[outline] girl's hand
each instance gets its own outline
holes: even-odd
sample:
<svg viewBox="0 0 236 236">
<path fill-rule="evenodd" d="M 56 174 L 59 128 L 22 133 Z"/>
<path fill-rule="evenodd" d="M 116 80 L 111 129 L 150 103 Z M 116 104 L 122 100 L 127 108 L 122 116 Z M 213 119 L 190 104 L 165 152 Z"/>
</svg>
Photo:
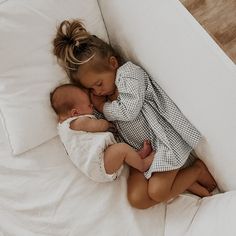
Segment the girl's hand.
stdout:
<svg viewBox="0 0 236 236">
<path fill-rule="evenodd" d="M 98 96 L 91 93 L 90 92 L 90 97 L 91 101 L 95 108 L 98 112 L 103 113 L 103 107 L 106 101 L 107 100 L 105 96 Z"/>
</svg>

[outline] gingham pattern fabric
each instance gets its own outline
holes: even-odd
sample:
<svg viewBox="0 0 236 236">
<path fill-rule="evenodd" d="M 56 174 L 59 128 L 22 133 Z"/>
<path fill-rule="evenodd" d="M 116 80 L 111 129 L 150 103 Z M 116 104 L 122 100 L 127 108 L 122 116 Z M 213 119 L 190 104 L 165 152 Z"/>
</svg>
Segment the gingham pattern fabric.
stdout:
<svg viewBox="0 0 236 236">
<path fill-rule="evenodd" d="M 197 144 L 201 137 L 199 131 L 191 124 L 174 103 L 157 83 L 141 68 L 135 65 L 131 62 L 127 62 L 118 69 L 116 77 L 116 84 L 119 94 L 117 100 L 110 102 L 106 102 L 104 106 L 103 112 L 106 119 L 115 123 L 118 131 L 122 140 L 137 149 L 141 148 L 145 139 L 150 140 L 153 148 L 156 152 L 155 157 L 151 166 L 144 174 L 146 178 L 150 178 L 153 172 L 159 172 L 168 171 L 180 168 L 184 165 L 188 158 L 191 151 Z"/>
</svg>

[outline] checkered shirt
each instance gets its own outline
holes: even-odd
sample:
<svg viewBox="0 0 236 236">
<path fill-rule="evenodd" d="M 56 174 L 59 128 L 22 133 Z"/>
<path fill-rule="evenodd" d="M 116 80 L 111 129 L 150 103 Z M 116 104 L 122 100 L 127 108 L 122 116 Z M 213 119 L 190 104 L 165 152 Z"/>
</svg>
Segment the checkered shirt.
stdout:
<svg viewBox="0 0 236 236">
<path fill-rule="evenodd" d="M 182 167 L 186 162 L 192 149 L 196 146 L 201 137 L 199 131 L 191 124 L 174 103 L 157 83 L 141 68 L 131 62 L 127 62 L 118 69 L 115 82 L 119 93 L 117 100 L 105 103 L 103 111 L 105 118 L 110 121 L 115 123 L 117 129 L 122 141 L 127 143 L 136 149 L 142 148 L 145 139 L 150 140 L 153 148 L 156 152 L 153 162 L 149 169 L 144 174 L 147 179 L 151 177 L 152 173 L 174 170 Z"/>
</svg>

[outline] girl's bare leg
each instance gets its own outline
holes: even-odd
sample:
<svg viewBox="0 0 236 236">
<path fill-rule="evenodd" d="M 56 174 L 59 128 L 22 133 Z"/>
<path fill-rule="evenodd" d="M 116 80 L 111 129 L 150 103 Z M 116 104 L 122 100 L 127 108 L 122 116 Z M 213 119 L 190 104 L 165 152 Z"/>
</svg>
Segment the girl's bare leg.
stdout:
<svg viewBox="0 0 236 236">
<path fill-rule="evenodd" d="M 202 161 L 198 160 L 192 166 L 181 170 L 177 170 L 168 172 L 155 173 L 148 181 L 142 173 L 130 167 L 130 174 L 128 180 L 128 199 L 130 203 L 133 207 L 141 209 L 145 209 L 155 205 L 161 202 L 166 201 L 182 193 L 187 190 L 201 197 L 210 196 L 209 190 L 204 186 L 198 183 L 200 179 L 203 184 L 203 182 L 212 185 L 212 180 L 215 184 L 215 182 L 213 178 L 207 169 Z"/>
<path fill-rule="evenodd" d="M 217 186 L 217 184 L 213 177 L 204 163 L 205 162 L 203 162 L 199 159 L 197 159 L 195 163 L 195 164 L 199 165 L 202 169 L 202 172 L 197 181 L 203 186 L 210 192 L 212 192 Z"/>
<path fill-rule="evenodd" d="M 148 194 L 148 181 L 142 173 L 131 167 L 130 168 L 130 173 L 128 179 L 127 188 L 128 188 L 127 192 L 128 200 L 131 205 L 132 206 L 139 209 L 144 209 L 148 208 L 157 204 L 159 202 L 152 200 Z"/>
<path fill-rule="evenodd" d="M 154 173 L 149 180 L 148 189 L 149 196 L 155 201 L 160 202 L 166 201 L 172 198 L 177 196 L 185 191 L 197 181 L 201 179 L 201 183 L 210 183 L 210 180 L 212 177 L 207 169 L 202 165 L 202 161 L 197 160 L 193 165 L 187 168 L 180 170 L 161 172 Z"/>
<path fill-rule="evenodd" d="M 148 193 L 148 180 L 144 177 L 143 173 L 142 173 L 131 167 L 130 169 L 130 173 L 128 179 L 128 191 L 127 191 L 129 203 L 134 207 L 140 209 L 145 209 L 153 206 L 159 203 L 151 198 L 150 197 Z M 188 190 L 193 193 L 201 197 L 211 196 L 207 189 L 202 186 L 196 182 L 195 181 L 188 189 Z"/>
<path fill-rule="evenodd" d="M 192 184 L 187 190 L 192 193 L 200 197 L 204 197 L 211 196 L 211 193 L 204 187 L 197 182 L 196 182 Z"/>
</svg>

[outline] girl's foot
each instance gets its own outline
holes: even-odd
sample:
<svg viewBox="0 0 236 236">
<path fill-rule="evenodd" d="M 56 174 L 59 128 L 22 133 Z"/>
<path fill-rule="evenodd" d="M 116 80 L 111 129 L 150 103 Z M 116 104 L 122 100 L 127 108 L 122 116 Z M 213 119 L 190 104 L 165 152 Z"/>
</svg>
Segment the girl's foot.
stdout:
<svg viewBox="0 0 236 236">
<path fill-rule="evenodd" d="M 210 192 L 212 192 L 217 186 L 216 182 L 206 166 L 200 159 L 197 159 L 195 163 L 194 164 L 199 166 L 201 169 L 202 170 L 201 173 L 198 178 L 197 182 L 204 187 Z"/>
<path fill-rule="evenodd" d="M 152 148 L 151 144 L 149 140 L 145 140 L 143 144 L 143 146 L 138 152 L 138 153 L 142 159 L 146 158 L 147 156 L 151 154 L 152 150 Z"/>
<path fill-rule="evenodd" d="M 196 182 L 192 184 L 187 190 L 192 193 L 200 197 L 204 197 L 211 196 L 211 194 L 206 188 L 199 184 L 199 183 Z"/>
</svg>

